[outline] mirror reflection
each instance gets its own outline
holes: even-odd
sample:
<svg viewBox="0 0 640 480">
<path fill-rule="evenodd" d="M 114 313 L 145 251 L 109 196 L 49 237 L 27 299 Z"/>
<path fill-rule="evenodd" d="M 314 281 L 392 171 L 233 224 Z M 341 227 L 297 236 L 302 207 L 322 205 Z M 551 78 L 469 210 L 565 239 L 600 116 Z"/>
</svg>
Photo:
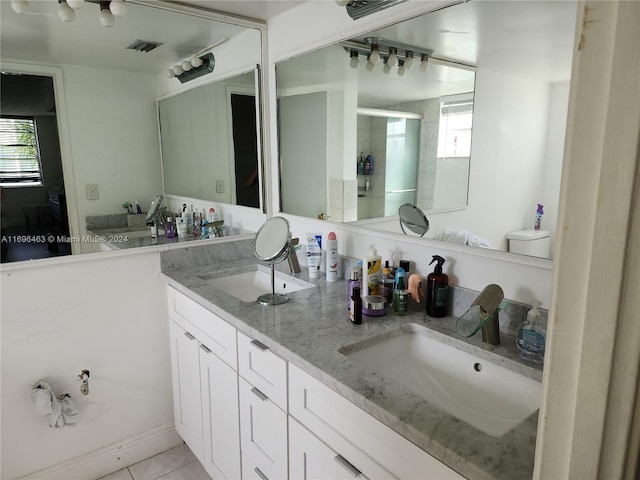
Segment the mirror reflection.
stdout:
<svg viewBox="0 0 640 480">
<path fill-rule="evenodd" d="M 431 227 L 425 237 L 466 243 L 465 238 L 478 238 L 478 246 L 508 251 L 511 234 L 535 228 L 537 204 L 545 205 L 541 228 L 551 240 L 548 257 L 552 257 L 563 153 L 576 9 L 576 2 L 486 2 L 467 2 L 417 17 L 277 64 L 282 201 L 282 212 L 337 221 L 402 234 L 396 210 L 403 202 L 415 204 L 427 214 Z M 421 124 L 419 163 L 390 163 L 387 150 L 388 123 L 398 121 L 357 113 L 360 109 L 393 110 L 393 120 L 411 112 Z M 351 51 L 355 43 L 371 46 L 370 38 L 381 38 L 434 51 L 429 57 L 430 68 L 423 73 L 416 55 L 411 70 L 398 71 L 403 49 L 397 48 L 398 63 L 385 75 L 385 58 L 372 67 L 367 60 L 373 52 L 355 57 Z M 381 178 L 389 171 L 408 177 L 409 183 L 389 188 Z M 359 157 L 373 158 L 373 175 L 358 175 Z M 439 106 L 427 113 L 417 107 L 401 108 L 412 102 L 433 103 Z M 392 208 L 385 208 L 393 189 L 401 200 Z M 453 133 L 449 143 L 436 140 L 444 129 Z M 374 119 L 379 124 L 367 145 L 360 138 L 373 130 Z M 435 83 L 440 89 L 428 95 L 417 93 Z M 432 160 L 423 162 L 425 149 L 432 149 Z M 443 118 L 464 122 L 446 127 Z M 306 101 L 292 110 L 289 102 Z M 313 119 L 303 114 L 306 108 L 314 112 Z M 424 131 L 427 122 L 433 122 L 430 132 Z"/>
</svg>

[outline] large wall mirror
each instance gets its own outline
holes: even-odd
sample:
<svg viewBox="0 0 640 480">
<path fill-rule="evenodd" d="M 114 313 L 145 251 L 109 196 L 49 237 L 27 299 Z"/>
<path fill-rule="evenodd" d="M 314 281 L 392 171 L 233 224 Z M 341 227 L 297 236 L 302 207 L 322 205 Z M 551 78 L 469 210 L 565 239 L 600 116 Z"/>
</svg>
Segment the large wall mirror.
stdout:
<svg viewBox="0 0 640 480">
<path fill-rule="evenodd" d="M 577 6 L 574 2 L 502 2 L 484 1 L 459 4 L 371 32 L 276 64 L 278 100 L 281 212 L 401 233 L 397 207 L 408 202 L 425 211 L 431 226 L 425 237 L 507 251 L 509 233 L 534 228 L 537 204 L 544 204 L 542 226 L 554 240 Z M 381 59 L 375 64 L 369 61 L 373 51 Z M 420 60 L 428 58 L 428 69 Z"/>
<path fill-rule="evenodd" d="M 235 215 L 262 216 L 261 162 L 259 136 L 261 101 L 258 97 L 264 23 L 209 12 L 171 2 L 127 0 L 125 15 L 116 17 L 111 27 L 101 26 L 98 2 L 88 2 L 75 12 L 73 21 L 61 20 L 58 3 L 47 0 L 29 0 L 27 12 L 18 15 L 10 2 L 0 2 L 0 32 L 2 71 L 12 78 L 2 82 L 2 115 L 35 118 L 38 154 L 34 164 L 41 170 L 36 185 L 2 183 L 2 226 L 7 238 L 38 239 L 71 233 L 71 244 L 52 246 L 47 242 L 12 242 L 3 245 L 3 261 L 20 261 L 59 255 L 94 252 L 94 246 L 84 241 L 87 217 L 123 214 L 123 203 L 138 201 L 145 211 L 157 195 L 171 189 L 174 184 L 182 187 L 170 193 L 205 201 L 246 206 Z M 163 176 L 158 100 L 177 103 L 191 95 L 201 102 L 188 101 L 200 116 L 190 127 L 172 130 L 184 158 L 191 157 L 183 142 L 192 145 L 204 138 L 209 142 L 209 156 L 198 165 L 166 168 Z M 166 70 L 207 51 L 216 57 L 213 71 L 185 83 L 165 75 Z M 243 126 L 250 125 L 247 138 L 238 140 L 252 152 L 236 152 L 239 156 L 252 157 L 250 161 L 233 160 L 233 117 L 229 108 L 242 112 Z M 165 109 L 165 132 L 169 123 L 186 125 L 184 111 Z M 213 160 L 224 162 L 226 171 L 210 176 Z M 237 182 L 230 170 L 234 165 L 242 165 L 241 179 Z M 61 137 L 59 143 L 51 138 L 56 133 Z"/>
</svg>

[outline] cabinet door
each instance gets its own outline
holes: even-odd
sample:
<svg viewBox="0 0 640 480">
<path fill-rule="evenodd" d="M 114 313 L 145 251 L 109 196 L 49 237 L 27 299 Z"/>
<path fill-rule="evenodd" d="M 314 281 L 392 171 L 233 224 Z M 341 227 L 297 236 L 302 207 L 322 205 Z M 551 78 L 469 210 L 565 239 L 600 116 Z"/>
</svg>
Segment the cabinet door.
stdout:
<svg viewBox="0 0 640 480">
<path fill-rule="evenodd" d="M 367 477 L 346 459 L 333 450 L 316 437 L 292 417 L 289 417 L 289 433 L 290 443 L 289 456 L 290 478 L 297 480 L 325 480 L 329 479 L 336 480 L 366 479 Z"/>
<path fill-rule="evenodd" d="M 241 479 L 238 391 L 238 377 L 236 372 L 204 345 L 200 344 L 200 362 L 202 397 L 203 427 L 203 444 L 204 452 L 202 461 L 205 468 L 214 480 L 219 478 L 234 479 Z"/>
<path fill-rule="evenodd" d="M 251 479 L 274 480 L 287 478 L 287 415 L 264 394 L 240 377 L 240 417 L 243 479 Z"/>
<path fill-rule="evenodd" d="M 171 356 L 175 423 L 176 430 L 198 458 L 202 458 L 202 443 L 203 439 L 199 361 L 199 344 L 195 337 L 172 321 L 170 323 Z"/>
</svg>

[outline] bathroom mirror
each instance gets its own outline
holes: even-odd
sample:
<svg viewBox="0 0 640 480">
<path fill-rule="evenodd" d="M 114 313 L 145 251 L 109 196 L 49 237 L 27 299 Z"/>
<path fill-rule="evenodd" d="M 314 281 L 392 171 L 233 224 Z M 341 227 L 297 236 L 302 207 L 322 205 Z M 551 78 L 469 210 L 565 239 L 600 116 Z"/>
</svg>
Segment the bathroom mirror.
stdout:
<svg viewBox="0 0 640 480">
<path fill-rule="evenodd" d="M 400 225 L 402 232 L 406 235 L 405 227 L 412 232 L 422 237 L 429 229 L 429 221 L 423 212 L 419 208 L 412 204 L 404 204 L 399 207 L 398 213 Z"/>
<path fill-rule="evenodd" d="M 260 227 L 255 237 L 254 246 L 254 253 L 257 258 L 264 261 L 272 263 L 278 263 L 282 261 L 286 258 L 286 254 L 291 238 L 291 233 L 288 221 L 282 217 L 272 217 Z"/>
<path fill-rule="evenodd" d="M 85 233 L 86 217 L 123 214 L 122 203 L 138 201 L 146 209 L 158 193 L 163 191 L 163 182 L 158 121 L 157 100 L 209 83 L 234 77 L 250 70 L 255 93 L 255 70 L 262 57 L 261 37 L 266 27 L 262 22 L 208 13 L 204 10 L 162 1 L 128 0 L 126 16 L 117 18 L 114 26 L 107 28 L 100 26 L 98 4 L 87 3 L 72 22 L 64 22 L 57 15 L 57 2 L 29 0 L 29 14 L 20 15 L 13 11 L 10 2 L 0 2 L 0 37 L 3 72 L 42 75 L 54 79 L 55 101 L 42 115 L 57 114 L 61 149 L 60 171 L 64 173 L 64 185 L 51 183 L 52 175 L 45 176 L 43 186 L 29 188 L 30 203 L 47 207 L 49 191 L 58 186 L 65 195 L 71 236 L 81 238 Z M 216 61 L 214 72 L 183 84 L 165 75 L 167 69 L 212 46 Z M 17 193 L 27 188 L 3 189 L 3 227 L 21 229 L 16 234 L 36 234 L 36 230 L 25 223 Z M 219 130 L 230 128 L 222 119 L 232 120 L 212 108 L 209 113 L 218 117 L 217 130 L 203 133 L 213 139 Z M 76 241 L 67 245 L 75 253 L 94 253 L 93 244 Z M 261 216 L 259 208 L 240 208 L 235 215 L 241 223 L 244 216 Z M 41 216 L 43 229 L 53 223 L 50 213 Z M 46 249 L 31 248 L 44 256 L 52 254 Z M 231 183 L 228 179 L 221 187 L 228 193 Z M 196 199 L 198 191 L 182 193 Z M 16 212 L 8 212 L 9 205 L 18 205 Z M 209 186 L 215 193 L 217 184 L 214 180 Z M 87 187 L 93 197 L 88 199 Z M 3 100 L 2 111 L 7 112 Z M 39 258 L 31 256 L 19 260 Z"/>
<path fill-rule="evenodd" d="M 364 107 L 396 112 L 418 115 L 418 121 L 438 125 L 429 132 L 421 131 L 420 150 L 436 145 L 444 113 L 454 113 L 457 107 L 472 114 L 472 127 L 459 132 L 470 136 L 469 158 L 436 152 L 434 163 L 407 168 L 418 180 L 416 200 L 404 199 L 422 209 L 429 218 L 430 230 L 424 237 L 433 239 L 447 229 L 466 230 L 486 239 L 493 249 L 508 251 L 507 233 L 533 227 L 537 202 L 545 205 L 543 228 L 555 233 L 577 6 L 576 2 L 464 2 L 276 63 L 279 112 L 281 203 L 282 212 L 313 218 L 321 215 L 330 221 L 347 222 L 366 228 L 402 234 L 396 210 L 389 212 L 384 206 L 387 190 L 382 177 L 395 172 L 386 155 L 386 132 L 370 133 L 370 151 L 359 146 L 363 115 L 357 109 Z M 365 39 L 378 37 L 434 50 L 430 69 L 423 73 L 416 64 L 400 78 L 396 68 L 384 75 L 381 63 L 368 70 L 366 56 L 359 55 L 357 68 L 350 67 L 349 41 L 363 43 Z M 357 170 L 358 157 L 374 150 L 374 171 L 367 188 Z M 420 190 L 437 199 L 438 195 L 462 197 L 464 202 L 424 204 Z M 436 118 L 407 103 L 427 100 L 438 104 Z M 437 82 L 438 92 L 423 96 L 413 85 L 417 77 L 422 88 Z M 361 212 L 363 202 L 372 204 L 377 215 Z M 286 114 L 292 100 L 300 100 L 293 115 Z M 461 136 L 448 148 L 458 148 Z M 440 177 L 455 180 L 440 183 Z M 299 204 L 309 203 L 305 212 Z M 298 162 L 294 167 L 287 157 Z M 468 171 L 468 178 L 458 175 Z"/>
</svg>

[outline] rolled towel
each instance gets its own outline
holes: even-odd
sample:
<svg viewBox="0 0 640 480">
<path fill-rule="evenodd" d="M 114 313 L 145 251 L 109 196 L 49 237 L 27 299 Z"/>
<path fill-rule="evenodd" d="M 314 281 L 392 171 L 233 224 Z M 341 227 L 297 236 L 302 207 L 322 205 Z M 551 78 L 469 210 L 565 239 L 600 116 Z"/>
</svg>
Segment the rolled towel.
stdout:
<svg viewBox="0 0 640 480">
<path fill-rule="evenodd" d="M 48 383 L 40 381 L 36 384 L 32 390 L 32 398 L 35 405 L 36 413 L 43 415 L 50 414 L 49 425 L 52 428 L 59 428 L 68 425 L 75 425 L 76 421 L 75 417 L 79 413 L 72 401 L 69 394 L 63 394 L 57 399 Z"/>
</svg>

